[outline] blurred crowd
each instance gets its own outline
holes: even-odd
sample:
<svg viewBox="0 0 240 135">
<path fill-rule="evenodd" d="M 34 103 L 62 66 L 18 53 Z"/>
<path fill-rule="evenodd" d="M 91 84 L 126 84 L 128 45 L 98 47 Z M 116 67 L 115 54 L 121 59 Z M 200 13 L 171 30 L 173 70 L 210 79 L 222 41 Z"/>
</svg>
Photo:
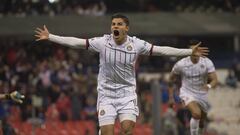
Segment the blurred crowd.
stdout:
<svg viewBox="0 0 240 135">
<path fill-rule="evenodd" d="M 193 0 L 195 1 L 187 0 L 170 0 L 172 1 L 164 0 L 130 0 L 132 1 L 126 0 L 117 1 L 107 0 L 0 0 L 0 16 L 11 16 L 11 15 L 19 17 L 45 15 L 53 16 L 58 15 L 70 15 L 68 14 L 77 15 L 90 15 L 99 16 L 103 15 L 107 13 L 120 12 L 152 12 L 156 11 L 171 12 L 227 12 L 240 13 L 240 4 L 239 0 Z"/>
<path fill-rule="evenodd" d="M 33 115 L 44 120 L 46 118 L 50 120 L 57 120 L 59 119 L 63 121 L 70 119 L 76 120 L 87 119 L 96 120 L 96 76 L 93 72 L 93 69 L 86 59 L 90 58 L 95 56 L 88 55 L 86 58 L 86 53 L 79 52 L 68 49 L 66 52 L 65 48 L 59 48 L 54 46 L 34 45 L 26 45 L 25 43 L 9 42 L 1 47 L 0 64 L 0 92 L 5 93 L 13 90 L 17 90 L 26 95 L 26 100 L 20 107 L 20 120 L 25 121 L 32 117 Z M 5 104 L 1 104 L 2 112 L 1 118 L 8 115 L 8 109 L 5 108 Z M 96 64 L 94 60 L 91 60 L 91 64 Z M 34 109 L 35 114 L 31 114 Z M 90 66 L 85 66 L 86 63 Z"/>
<path fill-rule="evenodd" d="M 92 15 L 99 16 L 104 15 L 106 11 L 106 7 L 105 3 L 101 0 L 1 0 L 0 3 L 0 15 L 5 16 L 3 15 L 9 16 L 14 15 L 12 16 L 23 17 L 30 16 L 47 15 L 51 16 L 60 15 L 70 15 L 68 14 L 77 15 Z"/>
<path fill-rule="evenodd" d="M 149 0 L 149 3 L 147 7 L 148 10 L 153 11 L 158 10 L 163 11 L 167 11 L 186 12 L 209 12 L 207 13 L 216 12 L 227 12 L 240 13 L 240 1 L 238 0 L 193 0 L 195 1 L 187 0 L 180 0 L 182 1 L 176 0 L 170 0 L 172 1 L 164 0 L 159 1 L 157 0 L 151 0 L 151 3 Z"/>
</svg>

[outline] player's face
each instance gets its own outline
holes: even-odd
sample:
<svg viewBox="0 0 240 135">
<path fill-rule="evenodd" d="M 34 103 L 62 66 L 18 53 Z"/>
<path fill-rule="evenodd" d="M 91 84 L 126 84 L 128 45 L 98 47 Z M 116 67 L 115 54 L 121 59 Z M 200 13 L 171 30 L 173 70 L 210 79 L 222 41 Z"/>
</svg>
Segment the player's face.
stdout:
<svg viewBox="0 0 240 135">
<path fill-rule="evenodd" d="M 111 31 L 115 40 L 117 41 L 121 41 L 125 39 L 126 36 L 129 29 L 129 28 L 126 24 L 122 18 L 114 18 L 112 21 L 111 27 Z"/>
<path fill-rule="evenodd" d="M 192 54 L 191 58 L 194 63 L 197 63 L 198 62 L 200 57 L 198 56 L 193 56 Z"/>
</svg>

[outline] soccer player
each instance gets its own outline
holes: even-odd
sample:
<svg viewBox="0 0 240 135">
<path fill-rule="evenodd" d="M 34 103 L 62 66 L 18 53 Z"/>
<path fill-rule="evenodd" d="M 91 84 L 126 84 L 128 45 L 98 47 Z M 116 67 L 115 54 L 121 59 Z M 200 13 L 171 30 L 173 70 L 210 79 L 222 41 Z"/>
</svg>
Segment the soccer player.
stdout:
<svg viewBox="0 0 240 135">
<path fill-rule="evenodd" d="M 97 106 L 99 123 L 100 127 L 100 134 L 105 135 L 114 135 L 114 126 L 115 120 L 118 116 L 121 124 L 121 133 L 125 135 L 129 135 L 133 134 L 133 130 L 139 111 L 137 104 L 136 83 L 135 68 L 135 64 L 137 59 L 139 55 L 155 55 L 162 56 L 160 55 L 175 56 L 187 56 L 192 54 L 200 56 L 208 54 L 208 48 L 202 47 L 198 47 L 200 43 L 195 46 L 191 49 L 180 49 L 169 47 L 165 47 L 155 46 L 147 42 L 136 37 L 128 36 L 129 26 L 129 19 L 125 16 L 120 14 L 116 14 L 112 16 L 111 23 L 111 34 L 106 34 L 101 37 L 97 37 L 89 39 L 84 39 L 72 37 L 64 37 L 56 35 L 50 34 L 48 30 L 44 24 L 43 29 L 39 28 L 36 29 L 36 41 L 43 40 L 47 40 L 71 47 L 76 48 L 89 50 L 94 51 L 99 53 L 100 59 L 98 79 L 98 84 L 97 88 L 98 94 Z"/>
<path fill-rule="evenodd" d="M 25 98 L 25 96 L 20 94 L 18 91 L 14 91 L 9 94 L 0 94 L 0 99 L 10 99 L 16 102 L 21 103 L 22 103 L 24 98 Z"/>
<path fill-rule="evenodd" d="M 211 60 L 205 57 L 200 57 L 195 55 L 191 55 L 182 59 L 175 64 L 170 74 L 170 78 L 169 83 L 170 81 L 169 96 L 169 102 L 172 103 L 174 102 L 173 95 L 173 83 L 178 79 L 176 78 L 181 78 L 181 83 L 180 94 L 179 96 L 183 102 L 183 105 L 191 112 L 192 116 L 191 120 L 190 121 L 190 129 L 191 135 L 201 135 L 203 134 L 204 122 L 206 120 L 207 112 L 209 108 L 209 104 L 207 100 L 207 94 L 209 89 L 216 87 L 218 80 L 217 82 L 217 77 L 213 63 Z"/>
</svg>

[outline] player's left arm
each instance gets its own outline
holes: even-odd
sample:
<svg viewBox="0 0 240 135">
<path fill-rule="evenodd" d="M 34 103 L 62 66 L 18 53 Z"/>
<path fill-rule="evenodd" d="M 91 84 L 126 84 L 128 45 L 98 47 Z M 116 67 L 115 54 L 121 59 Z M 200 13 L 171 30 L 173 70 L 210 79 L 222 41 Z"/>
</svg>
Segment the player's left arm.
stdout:
<svg viewBox="0 0 240 135">
<path fill-rule="evenodd" d="M 210 83 L 206 84 L 205 88 L 206 86 L 207 90 L 213 88 L 215 88 L 217 86 L 218 82 L 217 76 L 215 71 L 213 72 L 208 73 L 208 78 L 209 82 Z"/>
<path fill-rule="evenodd" d="M 182 49 L 166 46 L 159 46 L 153 45 L 143 40 L 137 39 L 139 38 L 134 38 L 135 41 L 138 45 L 140 51 L 138 52 L 141 54 L 145 55 L 162 56 L 188 56 L 192 55 L 199 56 L 207 56 L 209 51 L 207 47 L 200 47 L 201 43 L 200 41 L 197 45 L 192 45 L 191 48 L 187 49 Z"/>
<path fill-rule="evenodd" d="M 208 55 L 209 50 L 208 49 L 207 47 L 200 47 L 201 42 L 197 43 L 199 44 L 194 45 L 189 49 L 182 49 L 166 46 L 153 46 L 151 50 L 150 54 L 157 56 L 186 56 L 192 55 L 201 56 L 199 57 Z"/>
</svg>

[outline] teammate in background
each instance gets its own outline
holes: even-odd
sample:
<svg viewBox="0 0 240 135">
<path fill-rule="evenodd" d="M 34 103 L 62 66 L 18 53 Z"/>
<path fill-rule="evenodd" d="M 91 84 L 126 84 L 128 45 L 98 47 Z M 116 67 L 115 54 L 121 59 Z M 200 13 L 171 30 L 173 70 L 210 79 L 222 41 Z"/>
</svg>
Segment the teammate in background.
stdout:
<svg viewBox="0 0 240 135">
<path fill-rule="evenodd" d="M 25 96 L 20 94 L 18 91 L 14 91 L 9 94 L 0 94 L 0 100 L 5 99 L 10 99 L 16 102 L 21 103 L 22 103 L 24 98 L 25 98 Z"/>
<path fill-rule="evenodd" d="M 187 56 L 192 54 L 197 56 L 208 55 L 208 48 L 203 47 L 199 47 L 200 43 L 195 46 L 191 49 L 179 49 L 170 47 L 166 47 L 155 46 L 147 42 L 136 37 L 132 37 L 128 36 L 129 26 L 129 20 L 126 16 L 119 14 L 114 14 L 111 19 L 111 34 L 106 34 L 101 37 L 97 37 L 89 39 L 84 39 L 72 37 L 64 37 L 50 34 L 46 26 L 44 25 L 43 29 L 39 28 L 36 29 L 36 41 L 43 40 L 47 40 L 64 45 L 75 48 L 84 49 L 93 51 L 98 52 L 100 57 L 100 61 L 98 79 L 98 84 L 97 88 L 98 94 L 97 106 L 99 123 L 100 127 L 100 134 L 105 135 L 114 135 L 114 126 L 115 120 L 118 116 L 121 124 L 121 134 L 126 135 L 133 135 L 133 129 L 135 125 L 136 119 L 139 114 L 139 110 L 137 104 L 136 84 L 135 65 L 137 59 L 139 55 L 155 55 L 160 56 L 164 55 L 169 56 Z"/>
<path fill-rule="evenodd" d="M 169 92 L 169 97 L 170 103 L 174 103 L 173 94 L 173 88 L 174 90 L 173 84 L 176 80 L 177 78 L 181 78 L 181 80 L 180 97 L 183 102 L 183 105 L 187 107 L 191 113 L 192 117 L 190 121 L 190 127 L 191 135 L 202 135 L 203 133 L 204 123 L 206 119 L 208 108 L 209 110 L 209 105 L 207 100 L 207 96 L 208 90 L 209 90 L 216 87 L 217 83 L 218 82 L 217 77 L 213 63 L 211 60 L 205 57 L 200 57 L 195 55 L 191 55 L 182 59 L 175 64 L 170 74 L 169 87 L 170 85 Z"/>
</svg>

